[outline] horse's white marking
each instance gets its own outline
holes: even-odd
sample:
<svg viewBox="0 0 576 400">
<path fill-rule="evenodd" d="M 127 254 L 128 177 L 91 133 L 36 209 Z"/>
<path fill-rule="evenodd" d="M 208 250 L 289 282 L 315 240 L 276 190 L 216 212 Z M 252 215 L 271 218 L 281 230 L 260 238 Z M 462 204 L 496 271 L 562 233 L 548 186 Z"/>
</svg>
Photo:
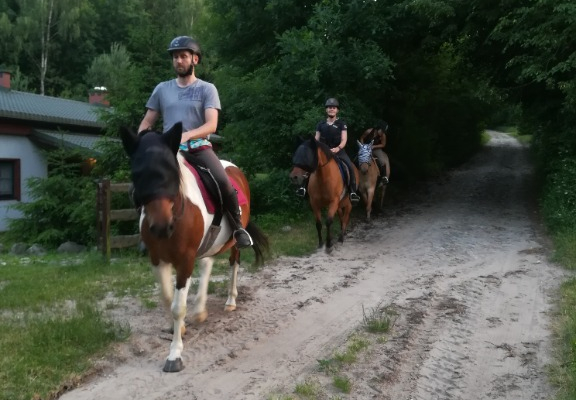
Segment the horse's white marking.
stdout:
<svg viewBox="0 0 576 400">
<path fill-rule="evenodd" d="M 180 358 L 183 348 L 182 334 L 181 333 L 184 327 L 184 319 L 186 315 L 186 303 L 189 289 L 191 282 L 190 276 L 186 281 L 186 285 L 182 289 L 174 291 L 174 297 L 171 308 L 173 319 L 173 339 L 170 348 L 170 352 L 167 359 L 173 361 Z"/>
<path fill-rule="evenodd" d="M 213 264 L 214 261 L 212 257 L 206 257 L 199 260 L 198 264 L 199 271 L 198 288 L 197 293 L 195 297 L 194 302 L 192 313 L 193 316 L 198 316 L 203 314 L 206 310 L 206 306 L 208 287 L 209 282 Z"/>
<path fill-rule="evenodd" d="M 236 299 L 238 294 L 237 287 L 237 277 L 239 266 L 238 262 L 234 262 L 234 264 L 230 266 L 230 277 L 228 285 L 228 297 L 225 306 L 226 309 L 230 310 L 234 310 L 236 307 Z"/>
<path fill-rule="evenodd" d="M 172 316 L 169 311 L 172 303 L 174 290 L 174 286 L 172 278 L 172 264 L 161 261 L 158 266 L 153 266 L 152 268 L 160 287 L 161 295 L 161 299 L 163 303 L 164 308 L 168 313 L 168 318 L 171 324 L 172 322 Z"/>
</svg>

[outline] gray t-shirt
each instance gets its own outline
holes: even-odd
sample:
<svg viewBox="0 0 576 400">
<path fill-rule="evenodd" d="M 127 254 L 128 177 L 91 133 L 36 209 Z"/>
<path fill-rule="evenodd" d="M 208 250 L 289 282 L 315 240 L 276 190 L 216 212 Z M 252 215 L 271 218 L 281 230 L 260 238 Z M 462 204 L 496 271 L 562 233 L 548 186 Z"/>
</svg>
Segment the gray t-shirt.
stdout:
<svg viewBox="0 0 576 400">
<path fill-rule="evenodd" d="M 205 119 L 204 110 L 210 108 L 221 109 L 220 99 L 216 87 L 211 83 L 198 79 L 188 86 L 183 88 L 178 86 L 176 79 L 159 83 L 155 88 L 146 104 L 147 108 L 160 112 L 163 119 L 163 132 L 168 131 L 176 122 L 182 122 L 184 131 L 187 131 L 199 127 L 205 123 Z M 200 139 L 189 141 L 190 147 L 196 147 L 210 143 L 205 140 Z"/>
</svg>

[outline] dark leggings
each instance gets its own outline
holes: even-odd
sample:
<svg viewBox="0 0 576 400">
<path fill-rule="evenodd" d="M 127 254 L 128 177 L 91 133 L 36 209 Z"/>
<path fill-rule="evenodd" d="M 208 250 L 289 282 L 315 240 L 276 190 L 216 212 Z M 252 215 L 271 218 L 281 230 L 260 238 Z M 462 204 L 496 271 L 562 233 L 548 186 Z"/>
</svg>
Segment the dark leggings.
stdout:
<svg viewBox="0 0 576 400">
<path fill-rule="evenodd" d="M 352 162 L 347 154 L 344 149 L 342 149 L 338 152 L 334 154 L 339 158 L 347 165 L 350 175 L 350 186 L 351 190 L 356 191 L 357 189 L 356 178 L 354 172 L 354 167 Z"/>
<path fill-rule="evenodd" d="M 217 182 L 222 194 L 222 200 L 225 208 L 235 216 L 238 212 L 238 202 L 235 190 L 230 182 L 226 173 L 218 157 L 215 153 L 212 148 L 208 147 L 201 150 L 193 151 L 188 153 L 187 157 L 193 160 L 194 164 L 199 165 L 208 169 L 209 169 L 212 175 Z"/>
</svg>

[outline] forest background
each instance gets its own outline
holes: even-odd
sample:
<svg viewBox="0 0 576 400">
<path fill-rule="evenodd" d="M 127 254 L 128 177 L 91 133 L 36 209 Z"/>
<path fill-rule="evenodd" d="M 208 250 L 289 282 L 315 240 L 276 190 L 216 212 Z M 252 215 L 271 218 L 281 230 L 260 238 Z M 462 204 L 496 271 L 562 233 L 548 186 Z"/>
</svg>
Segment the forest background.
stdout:
<svg viewBox="0 0 576 400">
<path fill-rule="evenodd" d="M 337 96 L 349 128 L 348 153 L 356 154 L 355 139 L 378 119 L 390 123 L 387 148 L 393 164 L 392 181 L 414 184 L 420 179 L 435 176 L 469 158 L 481 145 L 481 132 L 487 127 L 510 125 L 533 137 L 532 146 L 540 183 L 543 214 L 549 228 L 561 238 L 572 238 L 576 229 L 576 107 L 576 24 L 576 3 L 568 0 L 329 0 L 122 0 L 0 0 L 0 69 L 13 73 L 12 89 L 85 101 L 90 88 L 106 86 L 113 113 L 103 112 L 109 138 L 116 138 L 119 126 L 137 127 L 144 113 L 145 102 L 157 83 L 174 77 L 167 47 L 173 37 L 187 34 L 199 40 L 204 54 L 196 75 L 217 85 L 223 103 L 218 133 L 226 139 L 223 157 L 231 159 L 253 178 L 254 213 L 276 213 L 293 208 L 294 196 L 287 179 L 291 157 L 300 139 L 312 135 L 316 124 L 322 116 L 324 99 Z M 73 236 L 77 241 L 94 242 L 93 207 L 78 207 L 93 204 L 94 178 L 128 179 L 126 158 L 117 142 L 104 141 L 90 182 L 81 183 L 68 168 L 61 166 L 62 154 L 54 156 L 54 174 L 44 182 L 29 183 L 39 196 L 37 204 L 21 205 L 25 216 L 46 211 L 48 204 L 68 204 L 76 212 L 62 213 L 42 226 L 24 219 L 13 226 L 13 231 L 41 243 L 54 244 Z M 66 201 L 47 200 L 51 180 L 69 174 L 75 178 L 71 182 Z"/>
</svg>

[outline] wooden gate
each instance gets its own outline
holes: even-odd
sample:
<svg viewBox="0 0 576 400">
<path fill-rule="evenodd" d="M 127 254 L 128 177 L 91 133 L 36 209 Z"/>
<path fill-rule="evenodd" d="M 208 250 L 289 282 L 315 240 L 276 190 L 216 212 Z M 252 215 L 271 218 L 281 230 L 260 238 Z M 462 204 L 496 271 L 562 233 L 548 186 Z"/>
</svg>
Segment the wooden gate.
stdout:
<svg viewBox="0 0 576 400">
<path fill-rule="evenodd" d="M 135 208 L 111 210 L 111 201 L 113 193 L 128 193 L 131 187 L 131 183 L 111 183 L 110 180 L 103 180 L 98 183 L 97 198 L 97 219 L 98 247 L 108 261 L 111 257 L 111 249 L 116 248 L 124 248 L 138 245 L 140 241 L 140 234 L 111 236 L 111 223 L 115 221 L 129 221 L 131 220 L 138 221 L 139 215 Z"/>
</svg>

